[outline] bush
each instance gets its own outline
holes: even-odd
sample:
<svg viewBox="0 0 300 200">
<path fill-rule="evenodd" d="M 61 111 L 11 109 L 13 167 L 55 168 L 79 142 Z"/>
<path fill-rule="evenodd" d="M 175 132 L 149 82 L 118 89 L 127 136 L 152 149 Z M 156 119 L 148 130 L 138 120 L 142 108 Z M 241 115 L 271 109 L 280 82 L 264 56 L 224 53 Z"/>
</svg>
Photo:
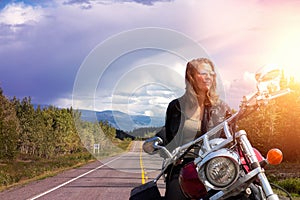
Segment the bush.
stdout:
<svg viewBox="0 0 300 200">
<path fill-rule="evenodd" d="M 295 194 L 300 195 L 300 178 L 290 178 L 276 182 L 276 184 L 285 189 L 290 193 L 294 193 Z"/>
</svg>

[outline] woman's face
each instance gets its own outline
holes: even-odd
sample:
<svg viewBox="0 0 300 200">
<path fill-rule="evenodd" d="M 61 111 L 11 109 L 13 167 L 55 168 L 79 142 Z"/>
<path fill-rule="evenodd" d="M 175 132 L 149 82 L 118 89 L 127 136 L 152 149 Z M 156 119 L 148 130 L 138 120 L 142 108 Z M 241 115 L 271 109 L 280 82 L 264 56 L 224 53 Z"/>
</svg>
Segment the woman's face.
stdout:
<svg viewBox="0 0 300 200">
<path fill-rule="evenodd" d="M 213 83 L 215 75 L 215 73 L 212 69 L 211 65 L 207 63 L 200 63 L 196 68 L 196 69 L 198 73 L 195 74 L 195 81 L 197 85 L 201 92 L 202 91 L 207 92 L 211 87 Z"/>
</svg>

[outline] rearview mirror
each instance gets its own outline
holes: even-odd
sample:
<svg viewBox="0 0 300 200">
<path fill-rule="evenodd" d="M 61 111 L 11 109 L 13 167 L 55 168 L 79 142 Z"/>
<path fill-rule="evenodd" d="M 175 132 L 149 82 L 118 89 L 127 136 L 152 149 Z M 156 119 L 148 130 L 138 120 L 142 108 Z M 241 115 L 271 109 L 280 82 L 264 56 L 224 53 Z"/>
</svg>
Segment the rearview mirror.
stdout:
<svg viewBox="0 0 300 200">
<path fill-rule="evenodd" d="M 159 137 L 153 137 L 151 138 L 146 140 L 143 144 L 143 149 L 146 153 L 151 154 L 157 153 L 155 151 L 159 149 L 159 146 L 158 145 L 163 143 L 162 139 Z"/>
</svg>

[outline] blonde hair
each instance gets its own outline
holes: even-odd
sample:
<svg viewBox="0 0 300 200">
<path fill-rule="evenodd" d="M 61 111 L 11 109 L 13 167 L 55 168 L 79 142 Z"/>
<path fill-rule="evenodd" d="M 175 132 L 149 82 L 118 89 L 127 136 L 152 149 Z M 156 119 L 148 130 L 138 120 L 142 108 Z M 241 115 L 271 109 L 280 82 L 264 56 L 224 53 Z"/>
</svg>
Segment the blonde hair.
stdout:
<svg viewBox="0 0 300 200">
<path fill-rule="evenodd" d="M 195 103 L 196 99 L 195 97 L 199 96 L 200 90 L 198 86 L 197 88 L 197 83 L 195 79 L 195 74 L 198 73 L 197 68 L 197 66 L 203 63 L 209 64 L 214 72 L 215 72 L 215 67 L 212 61 L 207 58 L 197 58 L 199 59 L 194 59 L 188 62 L 186 68 L 185 78 L 186 84 L 186 95 L 189 96 L 189 99 L 185 99 L 191 101 L 191 103 Z M 216 80 L 216 76 L 214 76 L 212 85 L 206 94 L 205 100 L 204 103 L 206 106 L 211 106 L 216 104 L 219 98 L 217 94 Z"/>
</svg>

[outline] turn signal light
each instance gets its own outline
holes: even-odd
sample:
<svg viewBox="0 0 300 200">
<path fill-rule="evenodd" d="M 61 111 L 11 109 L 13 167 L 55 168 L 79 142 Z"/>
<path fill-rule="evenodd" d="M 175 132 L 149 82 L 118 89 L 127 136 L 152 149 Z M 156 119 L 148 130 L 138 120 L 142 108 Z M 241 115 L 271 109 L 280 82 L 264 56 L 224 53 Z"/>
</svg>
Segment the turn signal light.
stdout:
<svg viewBox="0 0 300 200">
<path fill-rule="evenodd" d="M 274 148 L 270 150 L 269 150 L 267 154 L 267 160 L 269 164 L 273 165 L 277 165 L 281 163 L 283 159 L 283 155 L 281 151 L 282 150 L 276 149 L 278 148 Z"/>
</svg>

